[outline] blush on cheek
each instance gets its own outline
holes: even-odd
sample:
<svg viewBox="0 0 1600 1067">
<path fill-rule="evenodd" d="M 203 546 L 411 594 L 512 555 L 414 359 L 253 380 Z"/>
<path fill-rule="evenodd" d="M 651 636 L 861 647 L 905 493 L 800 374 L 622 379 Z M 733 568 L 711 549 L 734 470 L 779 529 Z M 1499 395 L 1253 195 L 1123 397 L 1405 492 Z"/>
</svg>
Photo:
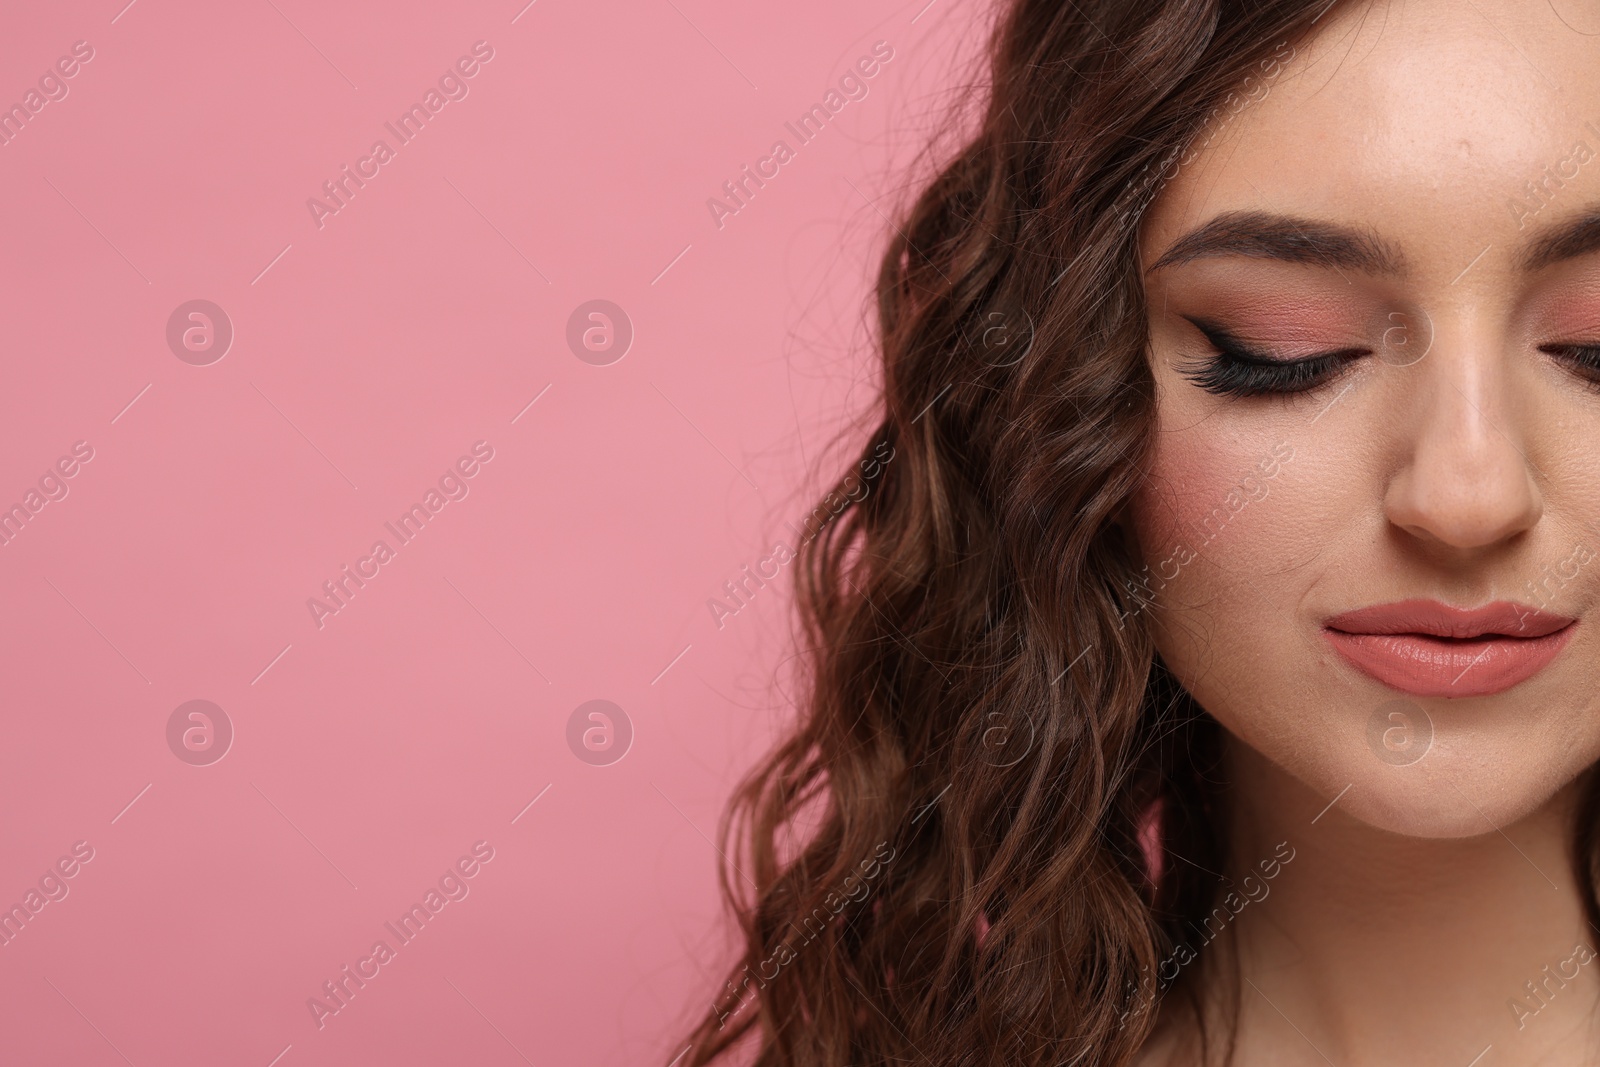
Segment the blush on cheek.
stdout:
<svg viewBox="0 0 1600 1067">
<path fill-rule="evenodd" d="M 1213 441 L 1196 436 L 1186 439 L 1169 439 L 1161 444 L 1148 470 L 1148 476 L 1133 503 L 1133 518 L 1138 541 L 1145 561 L 1153 567 L 1181 544 L 1203 551 L 1202 545 L 1220 536 L 1238 510 L 1229 500 L 1241 496 L 1240 486 L 1248 478 L 1259 480 L 1254 455 L 1237 454 Z"/>
<path fill-rule="evenodd" d="M 1142 562 L 1154 569 L 1164 560 L 1169 557 L 1182 540 L 1180 517 L 1186 509 L 1185 495 L 1169 484 L 1155 477 L 1150 477 L 1132 501 L 1131 514 L 1134 534 Z"/>
<path fill-rule="evenodd" d="M 1296 525 L 1309 517 L 1298 514 L 1288 472 L 1293 452 L 1278 436 L 1211 432 L 1213 424 L 1202 422 L 1198 427 L 1163 436 L 1146 472 L 1148 476 L 1131 504 L 1130 514 L 1143 566 L 1128 593 L 1166 613 L 1178 612 L 1186 616 L 1185 628 L 1203 633 L 1251 624 L 1238 613 L 1260 613 L 1263 596 L 1276 595 L 1272 576 L 1290 556 L 1298 556 Z"/>
</svg>

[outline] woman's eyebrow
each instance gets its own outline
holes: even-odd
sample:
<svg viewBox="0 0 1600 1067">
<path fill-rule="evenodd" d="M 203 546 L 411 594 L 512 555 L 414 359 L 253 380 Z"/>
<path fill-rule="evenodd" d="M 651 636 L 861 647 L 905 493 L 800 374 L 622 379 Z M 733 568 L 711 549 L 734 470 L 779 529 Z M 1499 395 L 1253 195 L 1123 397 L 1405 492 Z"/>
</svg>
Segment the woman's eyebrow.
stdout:
<svg viewBox="0 0 1600 1067">
<path fill-rule="evenodd" d="M 1533 237 L 1518 258 L 1518 264 L 1524 271 L 1533 272 L 1555 264 L 1600 250 L 1600 206 L 1590 206 L 1579 213 L 1551 226 L 1544 232 Z"/>
<path fill-rule="evenodd" d="M 1404 255 L 1373 234 L 1358 229 L 1317 220 L 1256 211 L 1232 211 L 1221 214 L 1182 236 L 1149 268 L 1146 273 L 1203 258 L 1221 256 L 1241 256 L 1349 270 L 1372 275 L 1397 276 L 1406 273 Z"/>
</svg>

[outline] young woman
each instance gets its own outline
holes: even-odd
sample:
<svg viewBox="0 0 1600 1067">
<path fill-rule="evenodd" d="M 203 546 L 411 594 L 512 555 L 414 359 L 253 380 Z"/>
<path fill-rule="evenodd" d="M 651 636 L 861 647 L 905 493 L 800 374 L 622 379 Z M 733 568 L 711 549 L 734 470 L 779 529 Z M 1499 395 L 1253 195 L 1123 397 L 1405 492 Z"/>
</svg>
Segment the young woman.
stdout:
<svg viewBox="0 0 1600 1067">
<path fill-rule="evenodd" d="M 795 730 L 736 796 L 724 878 L 747 945 L 680 1062 L 777 1065 L 1572 1064 L 1596 1062 L 1599 800 L 1590 766 L 1600 757 L 1600 622 L 1590 620 L 1600 586 L 1600 10 L 1589 0 L 1015 0 L 998 19 L 981 126 L 893 230 L 878 285 L 883 405 L 847 506 L 804 550 L 799 592 L 811 690 Z"/>
</svg>

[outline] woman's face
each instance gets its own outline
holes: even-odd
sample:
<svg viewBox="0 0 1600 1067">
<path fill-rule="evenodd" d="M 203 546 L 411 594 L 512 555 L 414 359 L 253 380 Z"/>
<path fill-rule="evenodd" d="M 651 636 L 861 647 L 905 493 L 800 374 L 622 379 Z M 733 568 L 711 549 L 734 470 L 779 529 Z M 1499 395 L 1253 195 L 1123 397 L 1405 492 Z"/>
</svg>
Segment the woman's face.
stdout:
<svg viewBox="0 0 1600 1067">
<path fill-rule="evenodd" d="M 1319 22 L 1315 35 L 1259 68 L 1186 156 L 1174 161 L 1141 232 L 1160 423 L 1148 478 L 1132 509 L 1160 652 L 1177 677 L 1233 735 L 1345 812 L 1384 829 L 1435 837 L 1481 834 L 1530 814 L 1600 753 L 1600 209 L 1600 11 L 1572 0 L 1415 0 L 1344 7 Z"/>
</svg>

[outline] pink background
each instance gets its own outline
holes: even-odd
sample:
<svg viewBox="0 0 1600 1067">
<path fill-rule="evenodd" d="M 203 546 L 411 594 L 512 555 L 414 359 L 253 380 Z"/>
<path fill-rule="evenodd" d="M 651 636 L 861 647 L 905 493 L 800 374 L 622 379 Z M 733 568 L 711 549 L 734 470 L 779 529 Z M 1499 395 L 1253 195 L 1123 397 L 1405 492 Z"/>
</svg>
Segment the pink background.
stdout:
<svg viewBox="0 0 1600 1067">
<path fill-rule="evenodd" d="M 0 552 L 5 743 L 0 748 L 0 905 L 11 907 L 79 840 L 95 854 L 0 952 L 0 1057 L 6 1064 L 635 1064 L 670 1061 L 692 1016 L 709 1008 L 727 954 L 710 843 L 730 788 L 786 714 L 787 571 L 718 629 L 706 602 L 807 512 L 818 471 L 836 475 L 865 438 L 855 417 L 872 394 L 863 314 L 885 222 L 987 13 L 978 0 L 824 0 L 796 5 L 680 0 L 316 4 L 303 0 L 98 0 L 10 6 L 0 38 L 0 103 L 18 100 L 79 39 L 95 54 L 0 152 L 4 220 L 0 507 L 19 503 L 57 459 L 85 440 L 95 454 Z M 480 439 L 495 457 L 320 630 L 305 604 L 412 504 Z M 316 226 L 305 202 L 370 144 L 480 39 L 495 57 L 335 215 Z M 495 858 L 319 1030 L 306 1001 L 360 958 L 456 859 L 486 839 Z M 605 767 L 582 763 L 565 740 L 572 710 L 597 697 L 620 705 L 636 733 L 625 759 Z M 568 315 L 595 297 L 620 304 L 637 334 L 624 359 L 595 367 L 567 349 Z M 220 304 L 236 333 L 221 361 L 194 367 L 168 349 L 167 318 L 191 298 Z M 222 707 L 236 734 L 220 762 L 190 766 L 167 746 L 168 717 L 195 698 Z M 882 39 L 895 55 L 812 143 L 799 147 L 784 129 Z M 796 156 L 720 230 L 704 202 L 782 137 Z"/>
</svg>

